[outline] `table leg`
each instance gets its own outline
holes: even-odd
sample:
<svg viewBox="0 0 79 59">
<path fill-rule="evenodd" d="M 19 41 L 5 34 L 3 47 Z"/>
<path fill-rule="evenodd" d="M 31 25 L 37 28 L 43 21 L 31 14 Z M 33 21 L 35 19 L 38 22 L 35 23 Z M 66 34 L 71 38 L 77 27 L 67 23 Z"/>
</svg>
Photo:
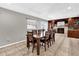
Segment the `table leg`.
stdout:
<svg viewBox="0 0 79 59">
<path fill-rule="evenodd" d="M 40 55 L 40 38 L 38 38 L 37 41 L 37 55 Z"/>
</svg>

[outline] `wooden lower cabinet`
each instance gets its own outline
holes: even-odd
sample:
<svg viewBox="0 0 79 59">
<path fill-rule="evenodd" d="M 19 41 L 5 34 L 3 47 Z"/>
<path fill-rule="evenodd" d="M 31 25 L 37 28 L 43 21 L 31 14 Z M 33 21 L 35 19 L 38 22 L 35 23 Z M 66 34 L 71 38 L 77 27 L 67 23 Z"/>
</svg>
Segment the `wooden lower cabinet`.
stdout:
<svg viewBox="0 0 79 59">
<path fill-rule="evenodd" d="M 79 30 L 68 30 L 68 37 L 77 38 L 79 38 Z"/>
<path fill-rule="evenodd" d="M 64 35 L 64 28 L 58 28 L 57 31 L 57 33 L 63 33 Z"/>
</svg>

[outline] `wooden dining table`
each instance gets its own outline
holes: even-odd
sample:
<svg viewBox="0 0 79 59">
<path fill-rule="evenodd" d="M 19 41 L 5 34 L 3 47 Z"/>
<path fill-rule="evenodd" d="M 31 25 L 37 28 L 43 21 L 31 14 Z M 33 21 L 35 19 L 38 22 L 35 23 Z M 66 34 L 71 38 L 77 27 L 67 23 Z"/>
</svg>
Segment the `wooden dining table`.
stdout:
<svg viewBox="0 0 79 59">
<path fill-rule="evenodd" d="M 42 29 L 35 30 L 37 31 L 37 34 L 35 34 L 32 36 L 36 39 L 37 43 L 37 55 L 40 55 L 40 40 L 44 35 L 45 34 L 44 31 L 46 30 Z M 38 31 L 41 30 L 41 34 L 43 35 L 39 35 L 38 32 Z"/>
<path fill-rule="evenodd" d="M 40 42 L 41 36 L 37 35 L 34 35 L 36 36 L 32 36 L 35 38 L 37 42 L 37 55 L 40 55 Z"/>
</svg>

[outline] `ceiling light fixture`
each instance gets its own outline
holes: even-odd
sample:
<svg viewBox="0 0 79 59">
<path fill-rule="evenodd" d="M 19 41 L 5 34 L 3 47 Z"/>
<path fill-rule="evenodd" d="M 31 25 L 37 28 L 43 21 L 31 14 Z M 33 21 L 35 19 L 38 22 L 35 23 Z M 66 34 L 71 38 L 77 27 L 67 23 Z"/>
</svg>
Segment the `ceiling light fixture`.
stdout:
<svg viewBox="0 0 79 59">
<path fill-rule="evenodd" d="M 70 6 L 66 9 L 71 10 L 73 8 Z"/>
</svg>

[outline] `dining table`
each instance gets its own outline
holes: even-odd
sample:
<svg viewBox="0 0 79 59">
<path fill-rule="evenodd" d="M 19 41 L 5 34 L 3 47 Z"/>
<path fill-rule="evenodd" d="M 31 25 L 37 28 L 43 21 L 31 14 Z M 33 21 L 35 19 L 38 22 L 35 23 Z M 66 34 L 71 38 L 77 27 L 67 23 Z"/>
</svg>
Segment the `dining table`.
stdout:
<svg viewBox="0 0 79 59">
<path fill-rule="evenodd" d="M 38 34 L 39 33 L 33 35 L 34 39 L 35 38 L 37 42 L 37 55 L 40 55 L 40 39 L 45 36 L 44 33 L 45 35 L 44 31 L 46 30 L 42 29 L 41 30 L 41 34 L 40 35 Z M 38 32 L 38 30 L 36 31 Z"/>
<path fill-rule="evenodd" d="M 40 40 L 42 37 L 38 35 L 36 35 L 32 36 L 36 39 L 37 43 L 37 55 L 40 55 Z"/>
</svg>

